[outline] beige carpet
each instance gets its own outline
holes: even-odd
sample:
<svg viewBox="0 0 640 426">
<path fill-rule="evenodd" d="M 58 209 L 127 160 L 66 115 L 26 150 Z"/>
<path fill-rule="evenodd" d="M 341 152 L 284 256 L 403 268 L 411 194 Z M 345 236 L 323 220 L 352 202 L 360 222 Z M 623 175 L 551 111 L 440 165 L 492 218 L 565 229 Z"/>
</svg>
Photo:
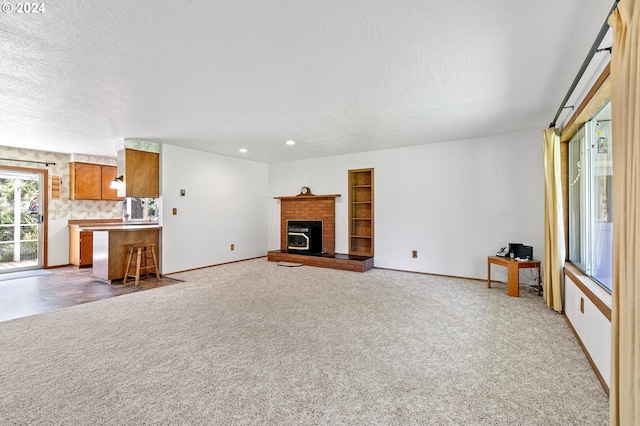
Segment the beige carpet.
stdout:
<svg viewBox="0 0 640 426">
<path fill-rule="evenodd" d="M 537 294 L 524 289 L 520 298 L 507 297 L 504 284 L 489 289 L 481 282 L 373 269 L 363 274 L 308 267 L 285 268 L 260 259 L 173 275 L 184 283 L 63 309 L 55 312 L 0 323 L 0 425 L 83 425 L 339 424 L 533 425 L 608 425 L 608 399 L 563 317 L 548 309 Z"/>
</svg>

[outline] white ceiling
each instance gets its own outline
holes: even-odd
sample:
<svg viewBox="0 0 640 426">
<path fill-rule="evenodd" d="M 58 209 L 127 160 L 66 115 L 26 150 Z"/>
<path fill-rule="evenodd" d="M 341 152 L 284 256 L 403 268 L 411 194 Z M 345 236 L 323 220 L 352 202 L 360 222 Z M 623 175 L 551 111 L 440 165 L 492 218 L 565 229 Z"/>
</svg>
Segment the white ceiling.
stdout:
<svg viewBox="0 0 640 426">
<path fill-rule="evenodd" d="M 0 13 L 0 144 L 58 152 L 115 156 L 115 139 L 132 138 L 165 143 L 268 163 L 375 150 L 543 128 L 548 126 L 614 2 L 610 0 L 439 0 L 250 0 L 96 1 L 62 0 L 46 3 L 44 14 Z M 291 138 L 298 143 L 291 148 L 284 143 Z"/>
</svg>

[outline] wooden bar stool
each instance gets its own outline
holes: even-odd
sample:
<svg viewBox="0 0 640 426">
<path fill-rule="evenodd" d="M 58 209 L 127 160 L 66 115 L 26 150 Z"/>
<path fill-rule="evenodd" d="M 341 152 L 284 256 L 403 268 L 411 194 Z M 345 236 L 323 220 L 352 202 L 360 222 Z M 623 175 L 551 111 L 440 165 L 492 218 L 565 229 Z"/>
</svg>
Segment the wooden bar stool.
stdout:
<svg viewBox="0 0 640 426">
<path fill-rule="evenodd" d="M 135 285 L 139 285 L 140 276 L 142 272 L 147 279 L 151 271 L 155 276 L 158 282 L 160 274 L 158 273 L 157 260 L 155 253 L 155 244 L 145 243 L 141 243 L 139 244 L 131 244 L 128 257 L 123 283 L 127 283 L 128 278 L 135 278 Z M 135 252 L 136 256 L 135 265 L 132 261 Z M 131 274 L 131 268 L 135 266 L 135 273 Z"/>
</svg>

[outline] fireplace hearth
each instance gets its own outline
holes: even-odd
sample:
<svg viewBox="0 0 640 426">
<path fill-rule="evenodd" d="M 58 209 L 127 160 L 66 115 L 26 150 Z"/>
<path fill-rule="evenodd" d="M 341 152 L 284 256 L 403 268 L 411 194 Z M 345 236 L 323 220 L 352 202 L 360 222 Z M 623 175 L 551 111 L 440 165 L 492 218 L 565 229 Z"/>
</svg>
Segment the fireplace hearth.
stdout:
<svg viewBox="0 0 640 426">
<path fill-rule="evenodd" d="M 280 250 L 270 250 L 267 255 L 269 261 L 278 262 L 293 262 L 316 267 L 320 267 L 350 271 L 364 272 L 373 268 L 373 257 L 356 256 L 335 253 L 335 199 L 341 194 L 328 194 L 330 195 L 292 196 L 279 196 L 273 198 L 281 201 Z M 308 230 L 292 229 L 292 240 L 289 239 L 289 225 Z M 309 240 L 309 252 L 318 252 L 315 254 L 305 253 L 307 237 Z M 319 237 L 315 235 L 318 231 L 317 224 L 320 224 Z M 306 226 L 312 221 L 312 227 Z M 304 242 L 300 241 L 300 237 Z"/>
<path fill-rule="evenodd" d="M 286 252 L 292 254 L 319 255 L 323 252 L 322 241 L 323 243 L 322 221 L 302 220 L 287 220 L 287 243 Z"/>
</svg>

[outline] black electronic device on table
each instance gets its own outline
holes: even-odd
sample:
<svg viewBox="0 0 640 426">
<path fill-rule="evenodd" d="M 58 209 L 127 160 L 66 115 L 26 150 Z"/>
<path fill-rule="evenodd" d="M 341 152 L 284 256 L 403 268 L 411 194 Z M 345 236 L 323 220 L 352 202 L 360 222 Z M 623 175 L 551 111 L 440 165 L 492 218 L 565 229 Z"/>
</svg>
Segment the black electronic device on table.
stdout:
<svg viewBox="0 0 640 426">
<path fill-rule="evenodd" d="M 509 247 L 501 247 L 495 256 L 522 260 L 533 260 L 533 246 L 527 246 L 521 243 L 509 243 Z"/>
<path fill-rule="evenodd" d="M 523 245 L 519 247 L 518 246 L 518 250 L 516 254 L 516 257 L 522 260 L 522 259 L 533 260 L 533 250 L 532 246 L 529 246 Z"/>
<path fill-rule="evenodd" d="M 518 251 L 524 246 L 522 243 L 509 243 L 508 255 L 505 257 L 514 258 L 519 257 L 518 255 Z"/>
<path fill-rule="evenodd" d="M 509 243 L 509 248 L 507 253 L 505 257 L 523 260 L 533 260 L 533 247 L 525 245 L 521 243 Z"/>
</svg>

